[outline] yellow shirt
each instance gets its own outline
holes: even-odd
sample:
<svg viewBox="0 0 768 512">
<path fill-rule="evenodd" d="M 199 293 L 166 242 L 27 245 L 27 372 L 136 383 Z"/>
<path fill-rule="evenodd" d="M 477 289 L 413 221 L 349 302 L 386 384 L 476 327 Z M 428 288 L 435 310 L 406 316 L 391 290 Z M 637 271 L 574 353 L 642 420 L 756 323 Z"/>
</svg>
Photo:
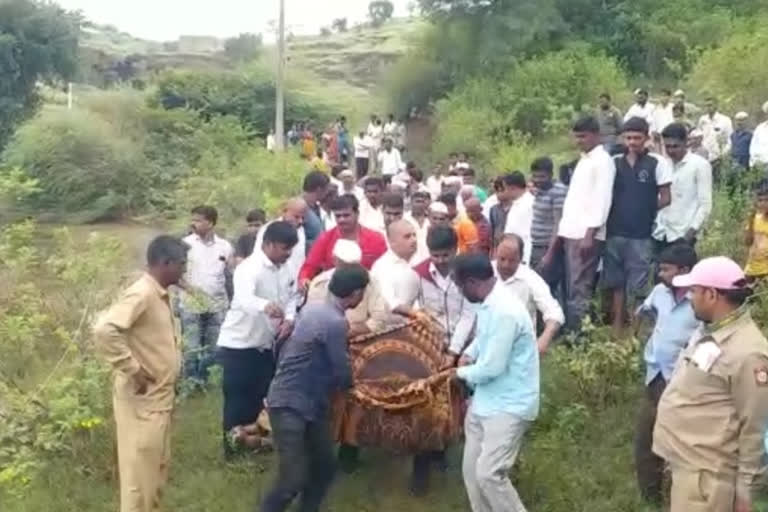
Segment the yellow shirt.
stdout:
<svg viewBox="0 0 768 512">
<path fill-rule="evenodd" d="M 326 173 L 330 172 L 327 163 L 321 158 L 316 156 L 310 161 L 310 166 L 311 170 L 316 171 L 320 171 Z"/>
<path fill-rule="evenodd" d="M 749 251 L 745 273 L 749 276 L 762 276 L 768 274 L 768 218 L 758 212 L 752 220 L 753 224 L 753 241 Z"/>
<path fill-rule="evenodd" d="M 130 400 L 151 410 L 168 411 L 173 408 L 176 382 L 179 376 L 181 363 L 179 338 L 167 291 L 150 274 L 145 274 L 128 288 L 117 301 L 97 322 L 94 331 L 97 349 L 114 370 L 114 394 L 117 399 Z M 142 395 L 137 394 L 136 385 L 133 376 L 142 368 L 155 380 Z"/>
</svg>

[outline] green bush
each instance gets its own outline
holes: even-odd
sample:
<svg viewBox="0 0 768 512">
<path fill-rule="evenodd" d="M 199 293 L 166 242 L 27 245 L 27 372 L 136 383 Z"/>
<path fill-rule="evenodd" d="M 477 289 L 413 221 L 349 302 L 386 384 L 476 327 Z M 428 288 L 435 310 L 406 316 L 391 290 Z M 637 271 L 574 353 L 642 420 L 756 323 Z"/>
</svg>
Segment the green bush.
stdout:
<svg viewBox="0 0 768 512">
<path fill-rule="evenodd" d="M 269 152 L 262 148 L 252 148 L 235 161 L 214 153 L 204 154 L 198 165 L 187 178 L 181 181 L 175 193 L 175 204 L 178 217 L 186 220 L 191 208 L 201 204 L 215 205 L 219 213 L 219 225 L 233 233 L 235 229 L 243 224 L 246 213 L 252 208 L 259 207 L 273 213 L 277 211 L 281 202 L 299 193 L 306 170 L 306 163 L 297 156 L 291 153 L 277 154 Z"/>
<path fill-rule="evenodd" d="M 500 80 L 484 78 L 469 81 L 438 102 L 436 107 L 437 131 L 433 151 L 440 158 L 452 151 L 465 151 L 473 154 L 473 158 L 486 168 L 486 174 L 515 169 L 525 170 L 536 155 L 531 147 L 531 137 L 549 136 L 567 131 L 574 117 L 587 105 L 593 104 L 601 92 L 608 92 L 620 97 L 626 93 L 627 83 L 625 75 L 615 60 L 592 52 L 587 47 L 576 47 L 525 61 L 509 70 Z"/>
<path fill-rule="evenodd" d="M 262 70 L 255 69 L 248 73 L 216 73 L 185 71 L 172 71 L 161 76 L 157 82 L 156 90 L 152 98 L 152 106 L 161 106 L 166 109 L 188 109 L 197 112 L 203 120 L 209 121 L 218 116 L 233 116 L 239 119 L 248 131 L 263 138 L 274 124 L 275 114 L 275 86 L 272 77 Z M 309 119 L 325 119 L 328 114 L 324 108 L 308 104 L 296 95 L 289 92 L 286 96 L 285 117 L 287 126 L 294 122 Z"/>
<path fill-rule="evenodd" d="M 96 217 L 108 217 L 140 205 L 150 185 L 146 180 L 144 156 L 133 142 L 118 135 L 115 126 L 93 113 L 82 110 L 67 111 L 58 109 L 49 109 L 19 129 L 3 154 L 3 161 L 7 166 L 24 170 L 28 177 L 39 181 L 40 191 L 30 196 L 25 202 L 38 208 L 63 212 L 82 212 L 89 209 Z"/>
<path fill-rule="evenodd" d="M 700 96 L 713 95 L 720 99 L 722 110 L 733 112 L 740 110 L 751 112 L 761 112 L 760 107 L 768 98 L 768 67 L 764 66 L 768 59 L 768 33 L 764 30 L 765 19 L 755 21 L 756 28 L 754 31 L 746 30 L 736 33 L 728 39 L 719 47 L 704 52 L 694 66 L 687 80 L 689 88 L 700 92 Z"/>
<path fill-rule="evenodd" d="M 54 458 L 67 460 L 68 470 L 84 475 L 110 476 L 113 461 L 107 374 L 105 365 L 95 359 L 89 340 L 90 326 L 99 310 L 110 302 L 123 277 L 116 269 L 125 266 L 125 253 L 120 240 L 96 235 L 77 240 L 65 229 L 53 232 L 40 230 L 32 222 L 8 225 L 0 231 L 0 281 L 4 282 L 0 295 L 0 349 L 5 354 L 0 362 L 0 490 L 18 494 Z"/>
</svg>

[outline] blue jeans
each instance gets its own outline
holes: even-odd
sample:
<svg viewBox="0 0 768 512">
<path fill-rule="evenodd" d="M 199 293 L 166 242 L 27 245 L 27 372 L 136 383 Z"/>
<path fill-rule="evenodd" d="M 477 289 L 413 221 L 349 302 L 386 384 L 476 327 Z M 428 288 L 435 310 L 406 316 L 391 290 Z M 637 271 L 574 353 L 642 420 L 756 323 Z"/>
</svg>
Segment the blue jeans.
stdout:
<svg viewBox="0 0 768 512">
<path fill-rule="evenodd" d="M 214 361 L 215 349 L 219 334 L 220 328 L 226 314 L 226 311 L 199 313 L 190 312 L 180 309 L 179 315 L 183 340 L 184 370 L 184 378 L 195 380 L 201 383 L 207 382 L 208 372 Z"/>
<path fill-rule="evenodd" d="M 291 409 L 285 408 L 277 408 L 269 410 L 269 416 L 278 457 L 278 472 L 272 487 L 265 496 L 261 508 L 261 512 L 282 512 L 288 508 L 296 496 L 301 494 L 300 512 L 317 512 L 333 480 L 336 468 L 333 450 L 334 445 L 330 432 L 330 426 L 327 418 L 308 422 L 303 416 Z"/>
</svg>

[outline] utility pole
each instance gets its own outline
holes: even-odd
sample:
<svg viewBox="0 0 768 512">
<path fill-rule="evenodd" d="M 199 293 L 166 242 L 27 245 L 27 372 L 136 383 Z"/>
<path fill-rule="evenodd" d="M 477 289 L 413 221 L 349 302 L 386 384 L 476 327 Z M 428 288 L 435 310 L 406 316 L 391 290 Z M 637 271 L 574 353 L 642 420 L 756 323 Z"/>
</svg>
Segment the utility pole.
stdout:
<svg viewBox="0 0 768 512">
<path fill-rule="evenodd" d="M 277 43 L 278 47 L 277 80 L 276 78 L 276 106 L 275 135 L 276 149 L 280 151 L 284 150 L 285 145 L 284 140 L 285 133 L 284 124 L 284 85 L 285 63 L 285 0 L 280 0 L 280 6 Z"/>
</svg>

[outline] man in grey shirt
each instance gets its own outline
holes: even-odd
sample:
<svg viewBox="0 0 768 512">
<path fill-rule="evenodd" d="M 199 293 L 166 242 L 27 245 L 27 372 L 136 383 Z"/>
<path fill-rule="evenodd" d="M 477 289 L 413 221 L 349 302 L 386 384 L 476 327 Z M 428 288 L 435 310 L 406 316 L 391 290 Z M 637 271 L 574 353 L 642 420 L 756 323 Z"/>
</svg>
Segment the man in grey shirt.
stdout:
<svg viewBox="0 0 768 512">
<path fill-rule="evenodd" d="M 605 146 L 607 152 L 611 152 L 619 142 L 619 136 L 621 133 L 621 129 L 623 122 L 623 117 L 621 112 L 617 107 L 612 104 L 611 96 L 607 93 L 602 93 L 599 98 L 599 106 L 595 113 L 600 126 L 601 143 Z"/>
<path fill-rule="evenodd" d="M 346 390 L 352 386 L 352 373 L 347 354 L 347 339 L 348 327 L 344 310 L 354 308 L 360 303 L 369 280 L 367 272 L 360 264 L 336 269 L 329 285 L 329 296 L 326 302 L 309 304 L 300 313 L 292 335 L 280 349 L 276 373 L 267 396 L 267 404 L 279 461 L 278 472 L 273 486 L 267 493 L 262 504 L 261 512 L 281 512 L 287 509 L 296 495 L 301 494 L 301 511 L 317 511 L 331 484 L 335 471 L 335 460 L 328 416 L 330 397 L 334 390 Z"/>
</svg>

